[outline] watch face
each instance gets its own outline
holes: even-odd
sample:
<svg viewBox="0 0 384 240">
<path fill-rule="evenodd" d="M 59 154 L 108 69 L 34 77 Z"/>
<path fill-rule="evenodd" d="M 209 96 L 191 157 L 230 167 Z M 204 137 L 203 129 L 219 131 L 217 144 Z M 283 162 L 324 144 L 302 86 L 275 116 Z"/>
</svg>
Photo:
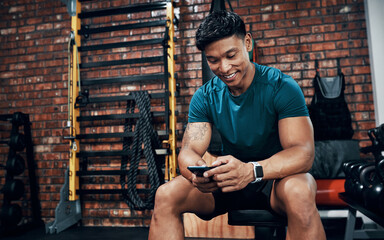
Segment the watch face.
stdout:
<svg viewBox="0 0 384 240">
<path fill-rule="evenodd" d="M 263 171 L 262 166 L 255 166 L 256 174 L 257 178 L 259 178 L 263 177 Z"/>
</svg>

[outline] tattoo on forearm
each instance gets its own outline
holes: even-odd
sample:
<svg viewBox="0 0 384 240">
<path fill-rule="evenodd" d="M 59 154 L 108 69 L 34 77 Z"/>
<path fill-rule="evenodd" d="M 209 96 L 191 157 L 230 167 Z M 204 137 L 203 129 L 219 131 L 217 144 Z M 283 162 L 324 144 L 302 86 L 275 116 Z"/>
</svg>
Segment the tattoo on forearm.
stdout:
<svg viewBox="0 0 384 240">
<path fill-rule="evenodd" d="M 208 123 L 200 123 L 196 124 L 188 124 L 183 138 L 183 143 L 184 147 L 188 147 L 190 142 L 193 141 L 199 141 L 203 140 L 208 130 Z"/>
</svg>

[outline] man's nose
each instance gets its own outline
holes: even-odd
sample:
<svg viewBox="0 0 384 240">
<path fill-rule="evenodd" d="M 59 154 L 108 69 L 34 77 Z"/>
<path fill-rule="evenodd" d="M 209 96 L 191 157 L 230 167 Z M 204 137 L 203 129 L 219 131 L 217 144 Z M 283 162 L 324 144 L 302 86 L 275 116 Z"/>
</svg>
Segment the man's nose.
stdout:
<svg viewBox="0 0 384 240">
<path fill-rule="evenodd" d="M 228 61 L 224 60 L 223 60 L 220 62 L 219 69 L 222 73 L 226 73 L 230 70 L 231 66 Z"/>
</svg>

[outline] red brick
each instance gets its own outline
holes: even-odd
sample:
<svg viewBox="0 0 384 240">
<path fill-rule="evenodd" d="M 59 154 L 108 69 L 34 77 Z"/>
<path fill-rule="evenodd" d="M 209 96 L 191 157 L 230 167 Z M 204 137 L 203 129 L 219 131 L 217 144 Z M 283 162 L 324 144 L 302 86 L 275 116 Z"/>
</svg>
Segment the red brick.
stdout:
<svg viewBox="0 0 384 240">
<path fill-rule="evenodd" d="M 329 42 L 325 43 L 319 43 L 315 44 L 315 43 L 310 46 L 312 46 L 312 50 L 315 51 L 332 50 L 336 49 L 335 43 L 333 42 Z"/>
<path fill-rule="evenodd" d="M 313 17 L 309 18 L 301 19 L 299 21 L 299 26 L 310 26 L 320 24 L 324 23 L 323 22 L 323 21 L 321 17 Z"/>
<path fill-rule="evenodd" d="M 327 51 L 326 53 L 326 57 L 329 58 L 341 58 L 349 56 L 350 54 L 349 50 L 335 50 L 333 51 Z"/>
<path fill-rule="evenodd" d="M 360 74 L 369 74 L 370 72 L 370 67 L 368 66 L 356 66 L 354 67 L 353 68 L 353 73 L 357 75 Z"/>
<path fill-rule="evenodd" d="M 269 14 L 262 14 L 262 21 L 269 21 L 278 20 L 285 19 L 284 13 L 271 13 Z"/>
<path fill-rule="evenodd" d="M 277 62 L 295 62 L 300 60 L 300 55 L 298 54 L 285 54 L 287 55 L 283 55 L 277 56 Z"/>
<path fill-rule="evenodd" d="M 275 23 L 274 23 L 276 28 L 290 28 L 297 27 L 297 22 L 293 20 L 282 20 L 280 21 L 275 21 Z"/>
<path fill-rule="evenodd" d="M 244 0 L 239 2 L 239 7 L 243 7 L 258 6 L 260 5 L 261 0 Z M 207 8 L 206 10 L 208 10 Z"/>
<path fill-rule="evenodd" d="M 300 42 L 303 43 L 319 42 L 324 40 L 324 35 L 322 34 L 312 34 L 310 35 L 306 35 L 300 36 Z"/>
<path fill-rule="evenodd" d="M 11 7 L 8 12 L 10 13 L 23 12 L 24 12 L 26 8 L 24 7 L 26 6 L 13 6 L 15 7 Z"/>
<path fill-rule="evenodd" d="M 276 30 L 272 30 L 264 31 L 264 36 L 267 38 L 272 38 L 285 36 L 287 35 L 287 31 L 285 30 L 280 29 Z"/>
<path fill-rule="evenodd" d="M 16 28 L 9 28 L 5 29 L 1 29 L 0 32 L 1 35 L 7 35 L 16 34 L 17 30 Z"/>
<path fill-rule="evenodd" d="M 18 33 L 21 34 L 35 31 L 35 26 L 33 25 L 29 26 L 25 26 L 18 28 Z"/>
<path fill-rule="evenodd" d="M 316 8 L 320 7 L 320 1 L 299 1 L 297 4 L 298 9 L 309 9 Z"/>
<path fill-rule="evenodd" d="M 301 19 L 305 17 L 308 17 L 309 15 L 308 11 L 302 10 L 298 10 L 300 11 L 288 11 L 285 13 L 286 17 L 286 18 L 290 19 L 288 18 L 296 19 L 301 18 Z M 300 19 L 299 23 L 301 21 Z"/>
</svg>

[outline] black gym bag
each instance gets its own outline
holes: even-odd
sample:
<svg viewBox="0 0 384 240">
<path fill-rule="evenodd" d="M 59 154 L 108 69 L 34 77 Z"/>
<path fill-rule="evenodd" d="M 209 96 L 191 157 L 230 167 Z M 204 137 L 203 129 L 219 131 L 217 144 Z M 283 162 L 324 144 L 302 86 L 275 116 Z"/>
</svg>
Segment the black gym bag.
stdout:
<svg viewBox="0 0 384 240">
<path fill-rule="evenodd" d="M 315 62 L 316 74 L 313 80 L 315 91 L 311 104 L 309 108 L 310 117 L 314 127 L 315 140 L 342 140 L 351 139 L 354 132 L 352 128 L 350 112 L 344 97 L 345 84 L 344 75 L 341 71 L 339 63 L 339 59 L 337 59 L 338 71 L 338 76 L 321 78 L 319 74 L 318 61 Z"/>
</svg>

